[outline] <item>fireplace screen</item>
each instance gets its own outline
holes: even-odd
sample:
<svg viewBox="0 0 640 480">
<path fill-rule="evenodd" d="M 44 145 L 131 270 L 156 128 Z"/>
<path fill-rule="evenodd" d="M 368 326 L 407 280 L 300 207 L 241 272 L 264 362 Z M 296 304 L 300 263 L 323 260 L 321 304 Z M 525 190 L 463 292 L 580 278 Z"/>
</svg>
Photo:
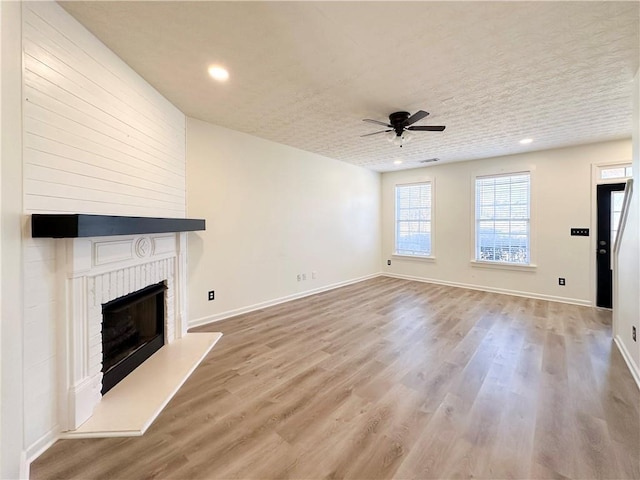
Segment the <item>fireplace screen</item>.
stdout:
<svg viewBox="0 0 640 480">
<path fill-rule="evenodd" d="M 165 294 L 166 287 L 165 283 L 161 282 L 110 302 L 103 305 L 102 341 L 103 359 L 102 365 L 103 379 L 102 393 L 103 395 L 152 355 L 164 344 Z"/>
</svg>

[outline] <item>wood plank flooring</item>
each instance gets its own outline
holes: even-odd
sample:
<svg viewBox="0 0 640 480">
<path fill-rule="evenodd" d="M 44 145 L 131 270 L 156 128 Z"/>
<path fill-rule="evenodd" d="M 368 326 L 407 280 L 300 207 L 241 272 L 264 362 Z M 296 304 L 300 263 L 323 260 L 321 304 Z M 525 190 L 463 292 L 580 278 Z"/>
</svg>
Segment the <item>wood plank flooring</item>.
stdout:
<svg viewBox="0 0 640 480">
<path fill-rule="evenodd" d="M 640 393 L 611 339 L 610 312 L 589 308 L 381 277 L 205 326 L 198 330 L 224 332 L 223 337 L 143 437 L 59 441 L 31 465 L 32 479 L 221 479 L 348 478 L 352 479 L 543 478 L 595 479 L 640 478 Z"/>
</svg>

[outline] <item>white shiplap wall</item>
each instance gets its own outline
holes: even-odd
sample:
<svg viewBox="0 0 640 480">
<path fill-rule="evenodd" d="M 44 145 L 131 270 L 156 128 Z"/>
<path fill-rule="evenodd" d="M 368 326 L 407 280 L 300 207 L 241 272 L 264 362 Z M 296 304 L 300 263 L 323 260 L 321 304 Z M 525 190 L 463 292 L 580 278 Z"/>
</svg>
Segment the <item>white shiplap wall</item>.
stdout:
<svg viewBox="0 0 640 480">
<path fill-rule="evenodd" d="M 142 216 L 185 217 L 185 116 L 54 2 L 23 2 L 23 129 L 24 205 L 25 213 L 85 213 Z M 27 230 L 24 241 L 25 321 L 24 340 L 25 368 L 25 449 L 28 457 L 32 457 L 57 435 L 56 368 L 56 318 L 57 300 L 61 292 L 56 285 L 55 239 L 31 239 Z"/>
<path fill-rule="evenodd" d="M 25 207 L 28 212 L 72 212 L 132 215 L 153 215 L 183 217 L 185 212 L 185 117 L 125 64 L 55 3 L 25 3 L 23 14 L 24 81 L 24 149 Z"/>
</svg>

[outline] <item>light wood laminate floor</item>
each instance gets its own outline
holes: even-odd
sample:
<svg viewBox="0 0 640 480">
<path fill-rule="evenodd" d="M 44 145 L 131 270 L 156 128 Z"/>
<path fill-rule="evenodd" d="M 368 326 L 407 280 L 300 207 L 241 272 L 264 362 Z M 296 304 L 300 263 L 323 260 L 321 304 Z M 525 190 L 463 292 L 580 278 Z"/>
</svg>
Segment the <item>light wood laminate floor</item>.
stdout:
<svg viewBox="0 0 640 480">
<path fill-rule="evenodd" d="M 611 313 L 589 308 L 381 277 L 205 326 L 198 330 L 220 331 L 225 334 L 143 437 L 59 441 L 31 465 L 32 479 L 129 479 L 162 478 L 174 479 L 387 478 L 607 478 L 640 478 L 640 393 L 611 338 Z"/>
</svg>

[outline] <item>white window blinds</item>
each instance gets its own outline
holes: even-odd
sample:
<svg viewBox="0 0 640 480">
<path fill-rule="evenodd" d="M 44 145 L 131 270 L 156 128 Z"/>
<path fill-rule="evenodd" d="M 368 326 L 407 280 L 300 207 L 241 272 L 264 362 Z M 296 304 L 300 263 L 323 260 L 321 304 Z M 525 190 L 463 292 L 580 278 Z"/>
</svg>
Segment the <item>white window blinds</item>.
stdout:
<svg viewBox="0 0 640 480">
<path fill-rule="evenodd" d="M 430 182 L 416 184 L 396 186 L 396 232 L 395 241 L 396 253 L 403 255 L 428 256 L 432 253 L 431 209 L 432 203 L 432 186 Z"/>
<path fill-rule="evenodd" d="M 506 175 L 476 177 L 476 202 L 475 206 L 476 232 L 476 260 L 506 263 L 530 264 L 530 176 L 529 172 Z"/>
</svg>

